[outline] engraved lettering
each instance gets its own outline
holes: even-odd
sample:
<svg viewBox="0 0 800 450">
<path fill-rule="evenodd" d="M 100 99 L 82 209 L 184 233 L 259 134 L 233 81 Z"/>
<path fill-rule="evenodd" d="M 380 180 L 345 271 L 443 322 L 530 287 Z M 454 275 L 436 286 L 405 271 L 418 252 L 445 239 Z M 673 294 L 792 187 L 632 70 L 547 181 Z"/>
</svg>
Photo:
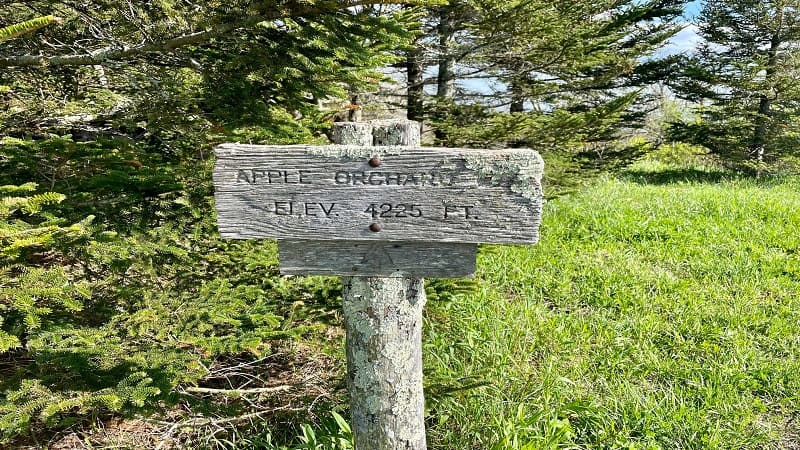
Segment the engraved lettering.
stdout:
<svg viewBox="0 0 800 450">
<path fill-rule="evenodd" d="M 394 264 L 393 260 L 383 244 L 373 244 L 365 253 L 361 263 L 363 265 L 369 265 L 380 269 Z"/>
<path fill-rule="evenodd" d="M 365 180 L 366 176 L 365 172 L 355 172 L 351 174 L 350 175 L 352 180 L 352 184 L 355 185 L 359 183 L 363 184 L 367 184 Z"/>
<path fill-rule="evenodd" d="M 363 211 L 366 213 L 370 213 L 373 218 L 410 218 L 408 217 L 415 218 L 422 217 L 423 213 L 419 206 L 414 204 L 393 204 L 387 203 L 379 204 L 372 203 Z"/>
<path fill-rule="evenodd" d="M 252 169 L 247 170 L 238 168 L 236 182 L 245 182 L 249 184 L 258 184 L 258 179 L 265 179 L 268 184 L 280 183 L 289 184 L 312 184 L 308 177 L 312 172 L 303 170 L 295 171 Z M 342 172 L 346 178 L 347 172 Z"/>
<path fill-rule="evenodd" d="M 329 208 L 327 209 L 326 209 L 324 204 L 320 203 L 319 204 L 319 205 L 322 210 L 326 216 L 326 217 L 330 217 L 330 216 L 336 204 L 335 203 L 331 203 Z"/>
<path fill-rule="evenodd" d="M 453 205 L 445 205 L 444 218 L 447 219 L 456 218 L 473 219 L 477 219 L 480 217 L 476 214 L 472 211 L 477 207 L 473 206 Z"/>
<path fill-rule="evenodd" d="M 274 202 L 275 206 L 275 215 L 293 215 L 293 202 L 279 202 Z"/>
<path fill-rule="evenodd" d="M 308 216 L 315 216 L 317 215 L 315 211 L 313 210 L 319 205 L 316 203 L 305 203 L 304 206 L 305 214 Z"/>
<path fill-rule="evenodd" d="M 415 186 L 450 186 L 454 184 L 454 178 L 452 174 L 442 172 L 435 170 L 429 172 L 404 173 L 400 172 L 361 171 L 357 172 L 337 171 L 333 177 L 335 184 L 364 185 L 372 185 L 376 186 L 385 185 L 406 186 L 410 185 Z M 300 172 L 300 182 L 304 183 L 302 170 Z"/>
<path fill-rule="evenodd" d="M 472 206 L 464 206 L 465 212 L 465 218 L 468 219 L 478 219 L 479 217 L 471 212 L 471 211 L 476 208 Z"/>
<path fill-rule="evenodd" d="M 349 184 L 351 178 L 349 173 L 348 172 L 338 171 L 335 175 L 334 180 L 336 184 Z"/>
<path fill-rule="evenodd" d="M 385 176 L 385 184 L 389 185 L 393 184 L 396 185 L 400 185 L 399 179 L 401 174 L 397 173 L 386 173 Z"/>
<path fill-rule="evenodd" d="M 256 181 L 258 177 L 264 178 L 266 175 L 266 171 L 262 170 L 253 169 L 251 170 L 252 178 L 251 176 L 252 182 L 252 184 L 256 184 L 258 182 Z"/>
<path fill-rule="evenodd" d="M 380 185 L 384 184 L 384 180 L 382 179 L 377 179 L 383 175 L 379 172 L 371 172 L 369 176 L 368 181 L 370 185 Z"/>
</svg>

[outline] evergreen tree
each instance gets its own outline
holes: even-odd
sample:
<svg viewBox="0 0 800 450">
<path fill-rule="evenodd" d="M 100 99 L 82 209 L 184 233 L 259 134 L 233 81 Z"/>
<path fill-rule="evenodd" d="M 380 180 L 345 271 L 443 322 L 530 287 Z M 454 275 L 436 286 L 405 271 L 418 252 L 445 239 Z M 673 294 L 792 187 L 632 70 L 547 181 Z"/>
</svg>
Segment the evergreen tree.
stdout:
<svg viewBox="0 0 800 450">
<path fill-rule="evenodd" d="M 285 110 L 297 117 L 316 114 L 318 102 L 346 96 L 346 87 L 373 90 L 381 75 L 373 70 L 396 60 L 396 51 L 408 44 L 416 15 L 415 8 L 384 8 L 359 0 L 332 0 L 261 2 L 242 0 L 223 2 L 166 1 L 135 3 L 50 1 L 8 2 L 0 0 L 0 25 L 6 34 L 20 37 L 0 44 L 0 85 L 10 86 L 18 98 L 29 94 L 30 105 L 42 105 L 41 92 L 52 94 L 52 99 L 85 99 L 101 90 L 123 96 L 104 108 L 131 119 L 131 128 L 153 129 L 158 116 L 184 123 L 186 117 L 205 118 L 217 123 L 235 120 L 238 124 L 268 119 L 267 110 Z M 26 128 L 46 114 L 53 116 L 55 104 L 7 118 L 7 126 Z M 163 95 L 181 89 L 189 80 L 196 109 L 174 104 Z M 99 102 L 94 98 L 87 100 L 81 113 L 90 114 Z M 45 12 L 57 14 L 61 19 L 49 16 L 25 22 Z M 388 4 L 416 2 L 386 0 Z M 150 107 L 157 107 L 157 114 L 149 114 Z M 138 127 L 143 122 L 150 127 Z"/>
<path fill-rule="evenodd" d="M 674 0 L 582 2 L 513 1 L 476 0 L 480 18 L 469 26 L 474 50 L 461 62 L 469 76 L 495 80 L 502 89 L 489 96 L 482 109 L 455 105 L 447 118 L 440 123 L 452 143 L 473 143 L 481 145 L 514 144 L 534 145 L 538 148 L 581 147 L 587 143 L 608 141 L 617 135 L 620 127 L 643 117 L 644 109 L 636 106 L 641 89 L 663 76 L 674 61 L 670 58 L 657 59 L 655 52 L 681 28 L 676 22 L 686 1 Z M 499 113 L 498 109 L 505 109 L 510 113 Z"/>
<path fill-rule="evenodd" d="M 800 51 L 798 47 L 800 40 L 800 2 L 788 0 L 727 0 L 705 2 L 697 24 L 704 41 L 696 53 L 686 60 L 680 75 L 671 83 L 674 90 L 685 99 L 698 103 L 699 121 L 692 123 L 678 123 L 673 130 L 673 137 L 705 146 L 731 163 L 739 163 L 758 168 L 779 157 L 797 153 L 800 137 L 797 123 L 800 112 Z"/>
</svg>

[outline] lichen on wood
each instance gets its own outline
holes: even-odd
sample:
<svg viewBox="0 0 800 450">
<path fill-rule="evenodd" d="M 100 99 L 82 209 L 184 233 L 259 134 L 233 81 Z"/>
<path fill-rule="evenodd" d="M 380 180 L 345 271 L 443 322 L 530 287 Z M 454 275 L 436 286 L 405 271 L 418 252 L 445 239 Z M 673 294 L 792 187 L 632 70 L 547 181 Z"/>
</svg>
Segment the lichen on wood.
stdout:
<svg viewBox="0 0 800 450">
<path fill-rule="evenodd" d="M 426 300 L 423 278 L 392 278 L 344 277 L 343 282 L 343 302 L 346 333 L 346 347 L 353 433 L 356 450 L 423 450 L 427 449 L 424 419 L 424 398 L 422 378 L 422 310 Z M 342 145 L 338 149 L 324 148 L 322 152 L 348 158 L 363 158 L 403 152 L 403 147 L 354 148 Z M 399 126 L 386 128 L 392 133 L 399 133 L 412 127 L 419 131 L 419 124 L 401 120 Z M 358 145 L 359 141 L 336 140 L 337 144 Z M 418 139 L 409 145 L 419 146 Z"/>
<path fill-rule="evenodd" d="M 343 288 L 344 319 L 347 335 L 348 386 L 350 393 L 355 446 L 356 450 L 422 450 L 426 449 L 422 379 L 421 339 L 422 335 L 422 312 L 426 299 L 422 279 L 349 277 L 344 279 Z"/>
<path fill-rule="evenodd" d="M 335 122 L 333 128 L 333 141 L 339 143 L 347 143 L 351 145 L 360 145 L 371 146 L 373 143 L 373 125 L 367 122 Z"/>
<path fill-rule="evenodd" d="M 506 151 L 500 156 L 494 156 L 483 153 L 465 153 L 464 156 L 467 169 L 475 171 L 480 181 L 493 185 L 500 185 L 510 181 L 510 187 L 512 191 L 531 201 L 533 205 L 540 205 L 543 194 L 541 184 L 544 168 L 544 163 L 541 157 L 537 152 L 527 149 L 521 149 L 513 151 Z"/>
</svg>

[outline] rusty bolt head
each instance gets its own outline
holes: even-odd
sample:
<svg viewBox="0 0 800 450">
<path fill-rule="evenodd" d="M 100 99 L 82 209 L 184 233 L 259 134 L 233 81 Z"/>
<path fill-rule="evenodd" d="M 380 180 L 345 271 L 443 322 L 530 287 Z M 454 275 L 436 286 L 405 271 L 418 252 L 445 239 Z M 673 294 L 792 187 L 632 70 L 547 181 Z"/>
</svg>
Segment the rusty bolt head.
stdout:
<svg viewBox="0 0 800 450">
<path fill-rule="evenodd" d="M 374 168 L 379 167 L 382 163 L 382 161 L 377 157 L 372 157 L 368 162 L 369 165 Z"/>
<path fill-rule="evenodd" d="M 382 225 L 379 223 L 374 223 L 369 226 L 370 231 L 375 232 L 380 232 L 382 229 Z"/>
</svg>

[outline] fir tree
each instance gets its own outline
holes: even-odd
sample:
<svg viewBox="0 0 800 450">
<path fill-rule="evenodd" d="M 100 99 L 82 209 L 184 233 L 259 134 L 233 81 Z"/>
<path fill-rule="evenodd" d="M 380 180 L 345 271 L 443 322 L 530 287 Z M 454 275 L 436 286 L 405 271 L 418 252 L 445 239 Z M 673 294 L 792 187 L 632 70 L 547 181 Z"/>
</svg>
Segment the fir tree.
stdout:
<svg viewBox="0 0 800 450">
<path fill-rule="evenodd" d="M 496 81 L 500 89 L 493 94 L 482 94 L 484 110 L 456 104 L 440 123 L 452 144 L 495 145 L 499 144 L 534 145 L 538 148 L 582 147 L 591 142 L 606 142 L 618 135 L 620 128 L 641 118 L 643 109 L 633 107 L 639 100 L 641 90 L 667 72 L 673 60 L 669 58 L 658 59 L 654 53 L 681 28 L 676 21 L 686 1 L 670 0 L 554 3 L 543 1 L 498 2 L 491 0 L 474 1 L 479 13 L 478 20 L 468 26 L 474 50 L 460 62 L 470 76 Z M 498 113 L 501 108 L 511 113 Z"/>
<path fill-rule="evenodd" d="M 800 2 L 785 0 L 744 1 L 739 0 L 705 1 L 697 26 L 704 41 L 695 54 L 688 58 L 680 75 L 672 84 L 673 89 L 682 97 L 697 103 L 700 122 L 677 124 L 672 131 L 675 138 L 703 145 L 732 163 L 742 163 L 758 168 L 781 156 L 796 154 L 799 143 L 797 122 L 800 111 L 800 85 L 797 81 L 800 70 L 798 44 L 800 40 Z"/>
</svg>

